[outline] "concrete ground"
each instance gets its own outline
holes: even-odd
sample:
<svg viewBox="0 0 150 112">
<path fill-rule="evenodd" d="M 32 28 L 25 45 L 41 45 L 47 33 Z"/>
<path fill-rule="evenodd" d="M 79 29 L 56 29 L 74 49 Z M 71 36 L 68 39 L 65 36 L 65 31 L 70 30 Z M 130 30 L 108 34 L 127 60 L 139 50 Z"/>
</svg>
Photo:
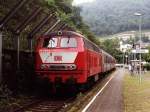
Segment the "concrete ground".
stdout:
<svg viewBox="0 0 150 112">
<path fill-rule="evenodd" d="M 114 77 L 112 79 L 99 95 L 98 95 L 94 101 L 88 108 L 86 111 L 87 112 L 123 112 L 123 77 L 125 73 L 125 70 L 123 69 L 119 69 L 117 70 L 113 73 Z"/>
</svg>

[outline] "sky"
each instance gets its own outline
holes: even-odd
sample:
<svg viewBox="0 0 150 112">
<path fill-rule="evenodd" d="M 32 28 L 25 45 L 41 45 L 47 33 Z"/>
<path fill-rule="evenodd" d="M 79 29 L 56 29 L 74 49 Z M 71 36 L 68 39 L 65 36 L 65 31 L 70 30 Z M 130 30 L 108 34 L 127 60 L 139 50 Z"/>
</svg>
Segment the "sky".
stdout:
<svg viewBox="0 0 150 112">
<path fill-rule="evenodd" d="M 96 0 L 74 0 L 73 3 L 73 5 L 79 5 L 85 3 L 92 2 Z"/>
</svg>

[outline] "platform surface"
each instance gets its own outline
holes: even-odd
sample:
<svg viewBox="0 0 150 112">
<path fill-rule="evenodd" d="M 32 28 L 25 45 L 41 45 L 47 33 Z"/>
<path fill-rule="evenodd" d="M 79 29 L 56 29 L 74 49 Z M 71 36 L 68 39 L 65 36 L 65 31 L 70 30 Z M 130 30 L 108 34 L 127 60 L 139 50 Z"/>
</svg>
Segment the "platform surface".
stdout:
<svg viewBox="0 0 150 112">
<path fill-rule="evenodd" d="M 90 105 L 86 111 L 87 112 L 123 112 L 123 77 L 125 74 L 125 70 L 123 69 L 119 69 L 117 70 L 113 73 L 114 77 L 112 78 L 108 84 L 103 90 L 96 98 L 92 104 Z"/>
</svg>

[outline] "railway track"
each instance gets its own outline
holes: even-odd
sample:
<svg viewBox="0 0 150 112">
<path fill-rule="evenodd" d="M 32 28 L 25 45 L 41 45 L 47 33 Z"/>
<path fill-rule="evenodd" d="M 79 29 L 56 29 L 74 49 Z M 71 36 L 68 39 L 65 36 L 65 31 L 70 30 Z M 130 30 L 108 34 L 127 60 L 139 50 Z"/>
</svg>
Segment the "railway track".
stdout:
<svg viewBox="0 0 150 112">
<path fill-rule="evenodd" d="M 78 92 L 77 94 L 71 97 L 72 96 L 68 97 L 65 96 L 65 98 L 62 96 L 56 97 L 58 96 L 54 96 L 54 98 L 49 98 L 51 97 L 41 99 L 37 98 L 30 99 L 30 102 L 24 105 L 20 106 L 20 108 L 18 108 L 10 112 L 62 112 L 66 110 L 65 108 L 67 107 L 67 109 L 71 108 L 74 104 L 75 106 L 76 101 L 77 103 L 79 99 L 76 99 L 76 96 L 79 96 L 77 95 L 81 93 Z M 88 95 L 91 91 L 95 90 L 94 91 L 96 90 L 94 88 L 98 86 L 100 84 L 104 82 L 105 82 L 105 80 L 109 79 L 109 76 L 111 75 L 105 75 L 107 76 L 101 79 L 100 80 L 85 91 L 84 90 L 83 95 L 90 97 Z M 69 104 L 69 108 L 68 106 Z"/>
<path fill-rule="evenodd" d="M 27 105 L 15 110 L 15 111 L 12 112 L 56 112 L 60 111 L 66 107 L 66 105 L 72 102 L 73 102 L 73 101 L 75 97 L 71 97 L 71 98 L 52 99 L 48 98 L 50 99 L 46 99 L 38 100 L 34 102 L 34 101 Z"/>
</svg>

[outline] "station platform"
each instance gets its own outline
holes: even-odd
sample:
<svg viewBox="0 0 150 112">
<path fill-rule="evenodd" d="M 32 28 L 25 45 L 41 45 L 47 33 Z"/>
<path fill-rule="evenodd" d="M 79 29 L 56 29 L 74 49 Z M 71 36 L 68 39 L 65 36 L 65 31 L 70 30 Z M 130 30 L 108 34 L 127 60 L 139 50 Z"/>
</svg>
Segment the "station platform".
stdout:
<svg viewBox="0 0 150 112">
<path fill-rule="evenodd" d="M 122 69 L 118 69 L 114 72 L 109 80 L 104 86 L 94 97 L 96 99 L 92 99 L 90 103 L 89 101 L 89 104 L 84 108 L 82 112 L 123 112 L 123 77 L 125 74 L 125 70 L 121 68 Z"/>
</svg>

